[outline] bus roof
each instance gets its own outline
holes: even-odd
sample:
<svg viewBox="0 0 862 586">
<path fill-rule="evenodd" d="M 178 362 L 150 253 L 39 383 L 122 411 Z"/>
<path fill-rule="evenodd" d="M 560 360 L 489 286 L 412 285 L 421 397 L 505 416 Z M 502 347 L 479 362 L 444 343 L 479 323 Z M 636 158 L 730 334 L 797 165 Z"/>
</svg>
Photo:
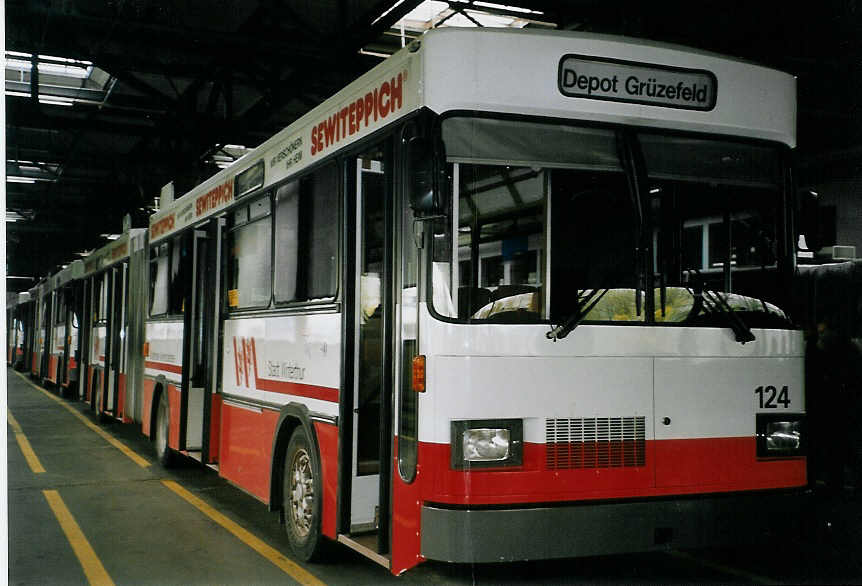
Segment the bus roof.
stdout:
<svg viewBox="0 0 862 586">
<path fill-rule="evenodd" d="M 65 268 L 51 276 L 49 280 L 51 290 L 56 289 L 71 281 L 79 279 L 84 276 L 84 264 L 82 260 L 75 260 Z"/>
<path fill-rule="evenodd" d="M 699 50 L 630 38 L 563 31 L 446 28 L 434 30 L 387 59 L 234 163 L 151 216 L 148 236 L 153 243 L 222 211 L 247 194 L 280 181 L 336 151 L 423 107 L 440 114 L 453 111 L 479 111 L 679 130 L 774 141 L 795 147 L 796 81 L 791 74 Z"/>
<path fill-rule="evenodd" d="M 131 229 L 121 234 L 119 238 L 108 243 L 88 256 L 83 261 L 83 276 L 88 276 L 100 271 L 129 257 L 131 249 L 131 241 L 134 236 L 144 233 L 146 229 L 139 228 L 135 229 Z"/>
</svg>

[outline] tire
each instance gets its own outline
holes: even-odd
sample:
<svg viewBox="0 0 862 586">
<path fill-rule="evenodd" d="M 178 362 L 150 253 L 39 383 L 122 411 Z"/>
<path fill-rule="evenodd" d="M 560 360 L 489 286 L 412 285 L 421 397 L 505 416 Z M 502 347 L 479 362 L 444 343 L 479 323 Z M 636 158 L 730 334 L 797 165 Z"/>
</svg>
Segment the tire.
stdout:
<svg viewBox="0 0 862 586">
<path fill-rule="evenodd" d="M 323 546 L 323 539 L 321 533 L 321 510 L 322 492 L 320 475 L 319 458 L 309 440 L 306 430 L 301 424 L 292 434 L 284 459 L 282 482 L 282 504 L 286 530 L 290 544 L 297 557 L 304 561 L 313 561 L 320 556 Z"/>
<path fill-rule="evenodd" d="M 154 444 L 157 459 L 161 466 L 168 468 L 174 464 L 175 454 L 173 450 L 168 446 L 168 442 L 170 426 L 170 416 L 168 403 L 164 392 L 159 394 L 158 404 L 155 413 L 155 433 L 153 434 Z"/>
</svg>

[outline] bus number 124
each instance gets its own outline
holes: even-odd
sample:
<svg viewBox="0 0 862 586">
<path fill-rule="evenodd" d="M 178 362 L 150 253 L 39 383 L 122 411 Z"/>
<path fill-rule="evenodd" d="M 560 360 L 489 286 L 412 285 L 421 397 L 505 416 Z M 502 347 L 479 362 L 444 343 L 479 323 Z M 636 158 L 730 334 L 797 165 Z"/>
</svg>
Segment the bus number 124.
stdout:
<svg viewBox="0 0 862 586">
<path fill-rule="evenodd" d="M 787 385 L 782 386 L 779 392 L 775 386 L 770 385 L 768 386 L 760 386 L 756 388 L 754 392 L 759 396 L 759 408 L 764 409 L 777 409 L 780 403 L 785 409 L 789 408 L 791 402 L 789 396 Z"/>
</svg>

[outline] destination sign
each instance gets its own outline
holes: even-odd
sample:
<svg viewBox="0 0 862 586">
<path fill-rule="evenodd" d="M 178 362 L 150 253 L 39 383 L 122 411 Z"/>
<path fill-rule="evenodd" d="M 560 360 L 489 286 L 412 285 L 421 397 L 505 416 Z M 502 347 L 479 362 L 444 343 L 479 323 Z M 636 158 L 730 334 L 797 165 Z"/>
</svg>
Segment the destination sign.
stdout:
<svg viewBox="0 0 862 586">
<path fill-rule="evenodd" d="M 659 65 L 613 60 L 606 60 L 576 55 L 567 55 L 560 60 L 558 79 L 559 89 L 564 96 L 707 111 L 713 109 L 716 103 L 717 83 L 715 75 L 708 71 L 670 67 Z"/>
</svg>

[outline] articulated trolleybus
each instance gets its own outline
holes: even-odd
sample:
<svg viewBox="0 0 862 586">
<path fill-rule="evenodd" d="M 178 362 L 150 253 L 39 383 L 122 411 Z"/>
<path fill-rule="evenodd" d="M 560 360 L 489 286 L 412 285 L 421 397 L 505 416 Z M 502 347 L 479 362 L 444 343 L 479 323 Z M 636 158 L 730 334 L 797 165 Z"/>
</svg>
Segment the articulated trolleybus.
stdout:
<svg viewBox="0 0 862 586">
<path fill-rule="evenodd" d="M 426 559 L 472 562 L 550 558 L 739 542 L 775 517 L 788 517 L 805 493 L 803 338 L 783 309 L 794 262 L 789 152 L 795 145 L 795 78 L 748 63 L 668 45 L 575 33 L 446 29 L 431 32 L 387 60 L 237 162 L 152 215 L 148 235 L 149 285 L 130 294 L 147 296 L 143 383 L 132 409 L 165 464 L 180 453 L 196 458 L 283 515 L 290 543 L 300 557 L 312 560 L 327 540 L 343 542 L 399 574 Z"/>
</svg>

